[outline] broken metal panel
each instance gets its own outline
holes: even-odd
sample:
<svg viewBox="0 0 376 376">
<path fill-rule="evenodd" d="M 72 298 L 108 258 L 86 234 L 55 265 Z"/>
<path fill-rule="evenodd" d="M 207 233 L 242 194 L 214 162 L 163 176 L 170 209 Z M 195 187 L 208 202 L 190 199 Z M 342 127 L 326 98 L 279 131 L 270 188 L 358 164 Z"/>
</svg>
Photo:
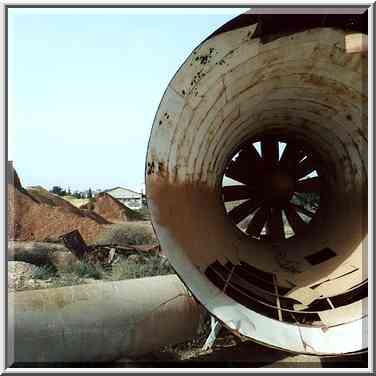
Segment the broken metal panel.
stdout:
<svg viewBox="0 0 376 376">
<path fill-rule="evenodd" d="M 61 236 L 62 240 L 63 240 L 64 244 L 70 252 L 71 251 L 78 259 L 82 259 L 86 256 L 85 255 L 89 253 L 89 249 L 78 230 L 75 230 Z"/>
<path fill-rule="evenodd" d="M 317 354 L 321 352 L 322 354 L 331 353 L 340 347 L 343 353 L 350 353 L 356 351 L 355 349 L 366 349 L 368 346 L 368 321 L 367 317 L 363 317 L 362 319 L 353 321 L 346 324 L 333 326 L 332 327 L 315 330 L 317 328 L 311 328 L 305 327 L 301 332 L 302 336 L 302 340 L 306 345 L 306 352 Z"/>
<path fill-rule="evenodd" d="M 368 298 L 357 301 L 353 303 L 348 305 L 325 311 L 318 313 L 322 321 L 325 325 L 330 326 L 340 325 L 346 322 L 350 322 L 358 320 L 362 318 L 367 315 L 368 309 Z"/>
<path fill-rule="evenodd" d="M 325 311 L 330 303 L 320 300 L 323 294 L 338 308 L 334 301 L 355 284 L 364 283 L 367 252 L 366 210 L 367 160 L 367 92 L 366 57 L 362 52 L 346 52 L 346 44 L 351 31 L 341 26 L 347 16 L 337 16 L 317 25 L 317 18 L 309 19 L 309 23 L 292 30 L 288 24 L 275 22 L 275 26 L 284 25 L 277 35 L 270 19 L 260 15 L 251 23 L 246 22 L 214 34 L 193 51 L 174 77 L 162 101 L 153 125 L 147 157 L 146 188 L 154 226 L 164 252 L 182 279 L 204 306 L 225 325 L 244 335 L 270 345 L 295 351 L 325 353 L 328 349 L 334 353 L 348 352 L 348 347 L 334 341 L 334 348 L 320 347 L 324 324 L 313 307 Z M 314 166 L 320 179 L 320 206 L 306 227 L 297 216 L 302 213 L 294 207 L 290 211 L 289 225 L 296 228 L 292 237 L 283 239 L 280 220 L 270 223 L 267 211 L 260 214 L 248 228 L 254 230 L 247 234 L 234 224 L 224 205 L 222 191 L 222 178 L 244 143 L 257 138 L 274 137 L 278 134 L 301 145 L 309 145 L 318 161 Z M 275 278 L 278 293 L 269 290 L 265 282 L 251 286 L 257 276 L 240 274 L 244 263 Z M 175 112 L 177 101 L 180 114 L 164 127 L 159 123 L 161 114 Z M 299 340 L 306 327 L 318 344 L 312 343 L 313 351 Z M 245 162 L 234 162 L 244 174 L 255 165 L 249 157 Z M 276 183 L 270 191 L 273 198 L 272 208 L 283 196 Z M 310 262 L 310 255 L 322 253 L 329 249 L 333 255 Z M 264 171 L 252 169 L 252 183 L 259 181 Z M 306 161 L 296 169 L 308 174 L 313 168 Z M 356 295 L 343 298 L 347 305 L 364 298 Z M 276 327 L 273 335 L 262 332 L 269 325 Z M 283 321 L 274 321 L 267 313 L 278 320 L 278 299 Z M 224 271 L 230 264 L 236 268 L 228 281 L 230 270 Z M 360 270 L 351 277 L 344 274 L 356 269 Z M 216 263 L 222 265 L 216 271 L 209 268 Z M 356 31 L 362 30 L 363 23 L 359 19 Z M 247 213 L 239 209 L 239 221 Z M 282 181 L 277 173 L 271 181 Z M 266 234 L 260 226 L 265 219 Z M 316 189 L 314 185 L 306 185 L 306 189 Z M 268 29 L 261 29 L 265 20 Z M 180 99 L 171 98 L 171 92 Z M 204 274 L 208 269 L 212 277 Z M 292 345 L 293 338 L 299 345 Z M 273 169 L 280 164 L 276 160 Z"/>
<path fill-rule="evenodd" d="M 339 279 L 329 280 L 314 288 L 320 296 L 332 296 L 338 294 L 338 290 L 348 290 L 355 286 L 359 284 L 364 280 L 364 276 L 362 274 L 360 268 L 350 273 L 338 278 Z"/>
</svg>

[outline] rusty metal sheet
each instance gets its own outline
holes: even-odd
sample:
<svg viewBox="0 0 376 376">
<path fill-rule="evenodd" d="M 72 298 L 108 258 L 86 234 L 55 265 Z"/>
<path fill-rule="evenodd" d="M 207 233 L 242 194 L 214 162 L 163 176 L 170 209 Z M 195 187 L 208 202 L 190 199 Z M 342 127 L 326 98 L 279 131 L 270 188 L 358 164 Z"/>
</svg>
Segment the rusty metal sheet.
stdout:
<svg viewBox="0 0 376 376">
<path fill-rule="evenodd" d="M 235 291 L 230 281 L 225 292 L 204 274 L 209 266 L 217 261 L 222 265 L 247 263 L 260 273 L 269 273 L 277 281 L 278 289 L 288 289 L 285 298 L 292 298 L 308 307 L 323 304 L 318 301 L 326 286 L 338 294 L 344 293 L 355 281 L 335 282 L 335 277 L 358 268 L 356 283 L 366 280 L 367 236 L 367 140 L 367 57 L 364 51 L 364 15 L 357 18 L 359 22 L 348 28 L 343 27 L 349 18 L 332 15 L 323 21 L 325 26 L 314 24 L 323 17 L 302 18 L 296 28 L 287 26 L 289 17 L 281 19 L 281 23 L 273 21 L 281 29 L 277 34 L 268 16 L 260 15 L 240 18 L 214 33 L 193 51 L 171 81 L 159 107 L 152 129 L 146 161 L 146 190 L 153 223 L 162 248 L 179 275 L 200 302 L 226 326 L 240 334 L 266 344 L 297 352 L 322 354 L 327 353 L 342 353 L 364 349 L 364 342 L 359 339 L 364 333 L 361 325 L 366 319 L 362 318 L 353 323 L 348 323 L 335 327 L 327 327 L 316 312 L 304 313 L 304 306 L 300 305 L 293 316 L 281 307 L 282 317 L 255 307 L 244 294 Z M 242 144 L 258 137 L 278 134 L 311 147 L 320 163 L 300 164 L 298 178 L 316 168 L 320 178 L 320 208 L 307 226 L 289 213 L 296 230 L 292 237 L 283 239 L 282 229 L 269 240 L 259 225 L 255 234 L 246 234 L 234 222 L 222 201 L 222 177 Z M 312 266 L 307 256 L 329 250 L 332 257 Z M 354 343 L 343 343 L 340 334 L 347 331 L 358 334 Z M 238 167 L 244 170 L 243 176 L 253 176 L 245 171 L 254 164 L 239 162 Z M 253 209 L 244 204 L 240 220 L 247 221 L 247 210 Z M 261 179 L 263 172 L 253 171 L 254 180 Z M 362 37 L 354 37 L 354 31 L 363 33 Z M 310 288 L 320 283 L 321 289 Z M 261 24 L 267 28 L 262 33 Z M 354 42 L 349 49 L 349 39 Z M 260 283 L 259 289 L 267 288 Z"/>
</svg>

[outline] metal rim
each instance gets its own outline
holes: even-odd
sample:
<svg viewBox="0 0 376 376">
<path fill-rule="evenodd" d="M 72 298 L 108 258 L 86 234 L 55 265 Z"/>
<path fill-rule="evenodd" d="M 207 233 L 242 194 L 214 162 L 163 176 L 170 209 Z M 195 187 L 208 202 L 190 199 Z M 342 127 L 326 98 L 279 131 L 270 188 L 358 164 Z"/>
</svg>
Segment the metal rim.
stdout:
<svg viewBox="0 0 376 376">
<path fill-rule="evenodd" d="M 324 134 L 321 155 L 338 157 L 335 162 L 336 176 L 328 176 L 329 190 L 333 188 L 333 181 L 338 178 L 342 181 L 339 186 L 342 197 L 328 211 L 330 221 L 337 213 L 337 206 L 341 211 L 341 233 L 333 240 L 335 249 L 350 249 L 353 245 L 359 248 L 358 235 L 349 240 L 341 236 L 350 225 L 346 220 L 349 209 L 361 207 L 347 199 L 350 195 L 349 187 L 358 193 L 366 168 L 362 167 L 364 153 L 362 148 L 368 139 L 356 139 L 356 151 L 347 146 L 355 140 L 349 132 L 362 122 L 361 117 L 343 119 L 346 114 L 331 122 L 321 117 L 324 103 L 309 102 L 288 106 L 284 101 L 324 94 L 327 88 L 336 113 L 344 106 L 349 111 L 351 106 L 342 100 L 347 92 L 342 91 L 340 101 L 334 92 L 350 83 L 344 78 L 345 70 L 331 64 L 329 47 L 333 45 L 340 58 L 348 56 L 343 46 L 344 31 L 328 28 L 311 30 L 293 35 L 294 39 L 278 35 L 278 39 L 256 40 L 255 25 L 225 32 L 207 40 L 196 49 L 179 70 L 166 91 L 156 115 L 149 144 L 146 165 L 146 179 L 149 203 L 156 232 L 166 255 L 182 279 L 198 300 L 230 329 L 271 346 L 301 353 L 334 354 L 351 352 L 366 348 L 366 311 L 355 320 L 344 320 L 339 324 L 318 327 L 278 320 L 244 306 L 211 281 L 204 273 L 207 266 L 216 259 L 224 266 L 228 258 L 238 263 L 257 242 L 261 245 L 256 253 L 269 250 L 258 240 L 240 238 L 232 226 L 228 226 L 229 218 L 224 215 L 221 200 L 221 176 L 228 151 L 265 126 L 271 129 L 275 124 L 292 120 L 290 129 L 297 128 L 304 121 L 306 135 L 312 140 L 319 133 Z M 288 78 L 279 71 L 284 62 L 281 54 L 273 53 L 272 45 L 280 46 L 306 42 L 305 37 L 319 44 L 324 40 L 328 45 L 320 56 L 328 63 L 317 66 L 317 72 L 312 73 L 311 59 L 307 61 L 301 49 L 292 46 L 304 63 L 303 72 Z M 238 65 L 246 71 L 245 64 L 239 61 L 240 50 L 249 54 L 249 89 L 254 95 L 248 96 L 235 90 L 243 84 L 243 79 L 237 79 L 232 69 Z M 261 50 L 270 57 L 272 65 L 257 69 L 262 59 Z M 321 248 L 321 241 L 312 234 L 310 248 L 315 251 Z M 330 271 L 332 265 L 322 264 L 317 268 L 319 277 Z M 228 127 L 221 126 L 219 113 L 227 103 L 226 117 L 221 118 Z M 287 87 L 281 91 L 269 83 L 275 79 Z M 325 68 L 339 69 L 338 82 Z M 204 64 L 195 61 L 198 53 L 209 57 Z M 252 81 L 256 74 L 267 75 L 268 80 L 257 80 L 257 85 Z M 327 194 L 320 191 L 320 204 L 325 208 Z M 286 57 L 287 71 L 295 69 L 295 63 Z M 356 182 L 351 169 L 355 164 L 359 172 Z M 272 88 L 278 106 L 271 103 L 273 96 L 267 91 Z M 352 337 L 352 341 L 343 341 L 343 332 Z M 204 114 L 209 115 L 210 121 L 199 121 Z M 228 107 L 237 105 L 239 110 L 230 112 Z M 360 98 L 364 89 L 359 89 L 355 97 Z M 322 50 L 318 46 L 312 53 L 317 55 Z M 275 59 L 281 60 L 274 73 Z M 293 111 L 304 114 L 291 118 Z M 298 234 L 291 245 L 303 238 Z M 263 109 L 268 115 L 264 118 L 259 114 Z M 338 148 L 332 152 L 332 145 L 337 142 Z M 283 95 L 285 89 L 291 91 L 287 97 Z M 339 254 L 342 261 L 349 254 Z M 232 116 L 241 115 L 237 123 Z M 296 87 L 287 82 L 291 77 Z M 176 204 L 180 199 L 183 205 L 178 208 Z M 316 222 L 317 212 L 310 222 Z M 264 106 L 262 101 L 273 107 Z M 332 114 L 330 105 L 328 116 Z M 226 77 L 233 86 L 228 85 Z"/>
</svg>

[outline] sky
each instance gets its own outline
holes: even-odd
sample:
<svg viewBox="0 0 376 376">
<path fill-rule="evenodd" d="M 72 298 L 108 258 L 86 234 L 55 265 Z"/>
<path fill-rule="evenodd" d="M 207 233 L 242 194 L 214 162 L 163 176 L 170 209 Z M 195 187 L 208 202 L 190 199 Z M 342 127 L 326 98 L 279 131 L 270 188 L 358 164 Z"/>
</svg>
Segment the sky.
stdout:
<svg viewBox="0 0 376 376">
<path fill-rule="evenodd" d="M 55 185 L 73 190 L 102 189 L 123 186 L 140 191 L 144 181 L 144 165 L 151 126 L 160 101 L 169 82 L 180 66 L 196 46 L 220 26 L 247 9 L 108 9 L 9 9 L 8 58 L 8 160 L 12 160 L 24 186 L 40 185 L 48 189 Z"/>
</svg>

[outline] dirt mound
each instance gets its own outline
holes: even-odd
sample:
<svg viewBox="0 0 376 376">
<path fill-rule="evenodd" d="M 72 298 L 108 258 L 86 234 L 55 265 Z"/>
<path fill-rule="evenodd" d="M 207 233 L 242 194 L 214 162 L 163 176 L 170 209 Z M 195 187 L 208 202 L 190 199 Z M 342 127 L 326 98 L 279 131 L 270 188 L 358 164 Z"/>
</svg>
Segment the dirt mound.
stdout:
<svg viewBox="0 0 376 376">
<path fill-rule="evenodd" d="M 106 193 L 101 193 L 96 196 L 94 200 L 87 204 L 80 207 L 82 209 L 90 210 L 100 216 L 113 223 L 125 222 L 130 221 L 138 221 L 143 219 L 142 215 L 132 210 L 110 195 Z"/>
<path fill-rule="evenodd" d="M 79 210 L 87 217 L 91 218 L 92 219 L 101 224 L 111 224 L 111 222 L 107 220 L 103 217 L 96 213 L 90 210 L 83 209 Z"/>
<path fill-rule="evenodd" d="M 44 188 L 40 186 L 27 187 L 28 193 L 36 199 L 40 203 L 46 204 L 50 206 L 64 208 L 69 211 L 79 214 L 82 212 L 76 207 L 56 194 L 50 192 Z"/>
<path fill-rule="evenodd" d="M 13 167 L 13 163 L 10 161 L 8 161 L 8 174 L 7 178 L 8 184 L 10 184 L 16 187 L 17 189 L 22 190 L 23 190 L 23 188 L 21 184 L 21 182 L 17 173 Z"/>
<path fill-rule="evenodd" d="M 48 191 L 39 185 L 35 187 L 28 187 L 27 192 L 32 196 L 40 203 L 46 204 L 50 206 L 63 208 L 65 210 L 74 213 L 78 215 L 83 216 L 90 218 L 94 220 L 100 224 L 110 224 L 110 222 L 105 219 L 98 214 L 92 212 L 87 210 L 82 210 L 73 205 L 68 201 L 59 196 Z"/>
<path fill-rule="evenodd" d="M 26 189 L 24 189 L 22 185 L 19 177 L 16 171 L 13 167 L 13 163 L 9 161 L 8 162 L 8 166 L 7 175 L 8 173 L 7 179 L 8 187 L 12 186 L 20 192 L 29 197 L 32 201 L 37 202 L 38 202 L 35 197 L 31 196 Z"/>
<path fill-rule="evenodd" d="M 69 195 L 66 195 L 62 197 L 62 198 L 70 203 L 74 206 L 78 208 L 83 205 L 88 203 L 91 200 L 87 198 L 77 198 L 73 196 Z"/>
<path fill-rule="evenodd" d="M 8 236 L 10 240 L 55 241 L 62 235 L 73 230 L 79 230 L 85 240 L 89 242 L 93 241 L 102 232 L 105 223 L 109 223 L 104 219 L 81 211 L 59 197 L 51 194 L 45 190 L 39 188 L 28 191 L 23 188 L 19 180 L 17 185 L 11 183 L 14 179 L 10 179 L 8 185 Z"/>
</svg>

